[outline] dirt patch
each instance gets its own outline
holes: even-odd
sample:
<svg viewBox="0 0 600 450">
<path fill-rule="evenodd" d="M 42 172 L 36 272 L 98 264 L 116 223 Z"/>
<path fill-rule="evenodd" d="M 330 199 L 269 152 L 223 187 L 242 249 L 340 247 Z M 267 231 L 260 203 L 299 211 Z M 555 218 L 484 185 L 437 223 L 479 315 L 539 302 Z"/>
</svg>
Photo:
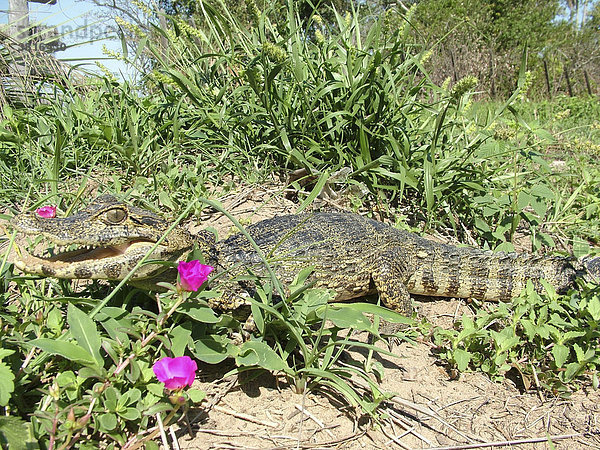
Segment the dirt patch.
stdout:
<svg viewBox="0 0 600 450">
<path fill-rule="evenodd" d="M 241 186 L 234 192 L 223 195 L 218 198 L 224 210 L 231 214 L 244 226 L 264 220 L 279 215 L 296 213 L 298 205 L 285 198 L 285 191 L 280 185 L 275 183 L 256 186 Z M 223 239 L 239 231 L 228 217 L 223 213 L 210 208 L 206 210 L 200 217 L 193 220 L 188 224 L 188 230 L 193 234 L 207 228 L 216 230 L 219 239 Z"/>
</svg>

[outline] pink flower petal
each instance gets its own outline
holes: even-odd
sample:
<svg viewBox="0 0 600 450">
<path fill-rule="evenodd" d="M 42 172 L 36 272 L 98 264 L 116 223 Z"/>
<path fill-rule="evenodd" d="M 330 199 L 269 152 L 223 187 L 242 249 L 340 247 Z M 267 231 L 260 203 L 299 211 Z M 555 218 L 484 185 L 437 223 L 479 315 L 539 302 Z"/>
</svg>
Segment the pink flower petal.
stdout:
<svg viewBox="0 0 600 450">
<path fill-rule="evenodd" d="M 201 264 L 199 260 L 194 260 L 189 262 L 180 261 L 177 268 L 180 278 L 180 285 L 184 290 L 196 292 L 200 287 L 208 278 L 209 274 L 214 270 L 214 267 L 202 264 Z"/>
<path fill-rule="evenodd" d="M 187 383 L 186 379 L 182 377 L 173 377 L 164 382 L 165 386 L 166 389 L 173 390 L 180 389 L 188 385 L 192 386 L 191 385 L 191 383 Z"/>
<path fill-rule="evenodd" d="M 35 210 L 38 216 L 45 218 L 52 218 L 56 217 L 56 211 L 57 207 L 55 206 L 44 206 Z"/>
<path fill-rule="evenodd" d="M 153 365 L 153 370 L 156 376 L 159 381 L 165 383 L 170 378 L 169 367 L 169 362 L 173 359 L 168 357 L 164 357 L 158 361 Z"/>
<path fill-rule="evenodd" d="M 195 378 L 195 374 L 197 370 L 197 363 L 187 356 L 180 357 L 172 358 L 166 357 L 162 358 L 153 364 L 153 371 L 160 382 L 164 383 L 166 388 L 170 390 L 180 389 L 186 386 L 191 386 Z"/>
</svg>

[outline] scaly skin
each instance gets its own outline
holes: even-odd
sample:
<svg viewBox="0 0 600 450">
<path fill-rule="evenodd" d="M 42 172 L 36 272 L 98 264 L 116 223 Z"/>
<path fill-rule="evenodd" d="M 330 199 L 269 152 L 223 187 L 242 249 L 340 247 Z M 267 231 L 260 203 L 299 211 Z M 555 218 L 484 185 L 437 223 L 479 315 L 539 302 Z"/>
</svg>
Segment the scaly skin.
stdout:
<svg viewBox="0 0 600 450">
<path fill-rule="evenodd" d="M 346 300 L 377 292 L 387 307 L 405 314 L 411 311 L 410 294 L 505 301 L 519 295 L 530 279 L 538 290 L 542 288 L 540 280 L 544 279 L 560 292 L 571 286 L 577 276 L 589 274 L 596 276 L 600 273 L 598 258 L 579 261 L 572 258 L 486 251 L 437 243 L 354 214 L 320 212 L 311 214 L 280 216 L 249 226 L 247 231 L 267 258 L 280 280 L 287 286 L 301 269 L 309 267 L 314 269 L 308 280 L 316 286 L 336 290 L 338 300 Z M 106 258 L 101 250 L 43 258 L 25 254 L 14 262 L 16 266 L 26 273 L 62 278 L 123 279 L 127 274 L 169 227 L 169 223 L 152 213 L 124 204 L 109 196 L 102 196 L 80 213 L 61 219 L 45 219 L 31 213 L 16 216 L 11 223 L 17 231 L 27 235 L 41 235 L 58 245 L 77 244 L 112 248 L 118 250 Z M 216 267 L 215 275 L 226 273 L 226 292 L 210 306 L 222 309 L 233 309 L 245 302 L 242 288 L 253 289 L 248 282 L 235 280 L 238 275 L 247 275 L 249 271 L 258 276 L 267 276 L 263 262 L 248 240 L 241 233 L 216 243 L 207 231 L 194 238 L 182 228 L 174 228 L 150 259 L 177 260 L 189 252 L 195 242 L 203 252 L 207 263 Z M 168 274 L 161 265 L 144 266 L 132 276 L 132 280 L 159 279 Z"/>
</svg>

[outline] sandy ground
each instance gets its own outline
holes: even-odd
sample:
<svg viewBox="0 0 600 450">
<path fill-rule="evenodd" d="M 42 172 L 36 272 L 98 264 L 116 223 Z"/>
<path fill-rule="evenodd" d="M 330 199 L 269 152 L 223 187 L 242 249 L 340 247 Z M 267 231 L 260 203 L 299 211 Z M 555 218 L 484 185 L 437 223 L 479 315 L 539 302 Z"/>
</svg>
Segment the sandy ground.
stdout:
<svg viewBox="0 0 600 450">
<path fill-rule="evenodd" d="M 378 425 L 361 416 L 345 401 L 327 392 L 309 392 L 304 395 L 298 394 L 282 379 L 266 374 L 252 380 L 233 377 L 224 380 L 217 368 L 204 366 L 197 386 L 208 393 L 206 407 L 188 413 L 192 426 L 192 434 L 186 428 L 180 429 L 179 446 L 188 449 L 223 448 L 341 448 L 345 449 L 386 448 L 428 449 L 433 448 L 487 448 L 490 443 L 506 443 L 501 448 L 541 449 L 545 448 L 570 449 L 600 448 L 600 397 L 598 392 L 576 392 L 569 400 L 542 398 L 535 393 L 520 393 L 510 381 L 495 384 L 482 374 L 466 373 L 457 380 L 451 380 L 432 355 L 427 344 L 403 344 L 395 349 L 399 357 L 381 357 L 386 372 L 381 388 L 396 395 L 380 409 L 384 417 Z"/>
</svg>

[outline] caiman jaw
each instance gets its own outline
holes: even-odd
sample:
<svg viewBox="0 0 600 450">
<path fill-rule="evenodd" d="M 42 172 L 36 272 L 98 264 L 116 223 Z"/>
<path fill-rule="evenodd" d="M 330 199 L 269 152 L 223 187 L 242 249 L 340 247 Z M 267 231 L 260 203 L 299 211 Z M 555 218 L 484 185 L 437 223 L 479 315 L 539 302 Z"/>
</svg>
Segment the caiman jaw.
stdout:
<svg viewBox="0 0 600 450">
<path fill-rule="evenodd" d="M 15 266 L 24 272 L 37 275 L 69 279 L 109 279 L 116 280 L 123 279 L 152 248 L 155 243 L 147 241 L 133 241 L 128 243 L 104 247 L 83 247 L 73 250 L 61 251 L 61 247 L 53 247 L 59 251 L 52 255 L 44 256 L 35 255 L 28 252 L 25 245 L 18 244 L 18 255 L 14 262 Z M 151 265 L 145 265 L 138 269 L 131 278 L 132 280 L 147 278 L 165 266 Z M 159 245 L 148 259 L 164 259 L 166 255 L 166 246 Z"/>
</svg>

